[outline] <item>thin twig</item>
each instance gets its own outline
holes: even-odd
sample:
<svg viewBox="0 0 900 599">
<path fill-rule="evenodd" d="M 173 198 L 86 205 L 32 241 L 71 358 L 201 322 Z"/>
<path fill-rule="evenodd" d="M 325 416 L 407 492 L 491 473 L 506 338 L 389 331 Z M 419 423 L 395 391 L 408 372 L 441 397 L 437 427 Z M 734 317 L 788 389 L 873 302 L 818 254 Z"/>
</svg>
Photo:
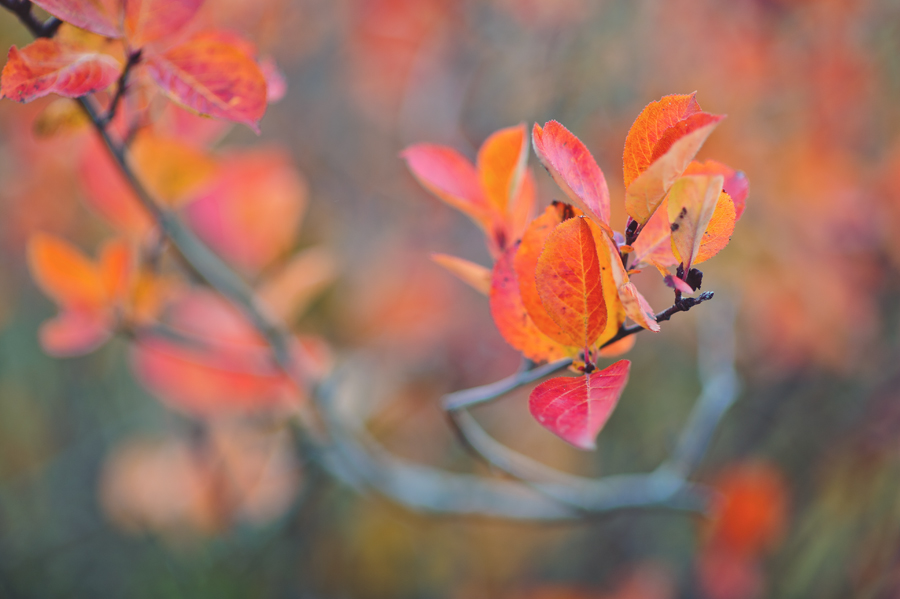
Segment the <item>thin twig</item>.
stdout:
<svg viewBox="0 0 900 599">
<path fill-rule="evenodd" d="M 51 17 L 46 21 L 42 21 L 35 16 L 32 11 L 32 2 L 29 0 L 0 0 L 0 5 L 12 12 L 29 31 L 36 38 L 52 38 L 63 23 L 55 17 Z"/>
<path fill-rule="evenodd" d="M 139 49 L 129 54 L 122 72 L 118 80 L 116 89 L 105 115 L 99 119 L 100 124 L 105 127 L 113 120 L 116 114 L 118 106 L 124 97 L 128 86 L 128 78 L 133 68 L 140 62 L 143 50 Z"/>
</svg>

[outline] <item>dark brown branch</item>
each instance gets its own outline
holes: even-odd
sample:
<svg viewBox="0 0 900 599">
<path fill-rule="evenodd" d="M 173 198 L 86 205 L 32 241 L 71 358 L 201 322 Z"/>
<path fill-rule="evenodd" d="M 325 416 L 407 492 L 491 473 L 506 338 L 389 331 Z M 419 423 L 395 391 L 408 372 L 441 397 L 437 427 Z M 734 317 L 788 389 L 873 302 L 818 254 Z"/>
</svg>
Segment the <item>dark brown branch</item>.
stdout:
<svg viewBox="0 0 900 599">
<path fill-rule="evenodd" d="M 0 0 L 0 5 L 16 15 L 19 20 L 29 31 L 36 38 L 52 38 L 63 23 L 55 17 L 51 17 L 46 21 L 42 21 L 35 16 L 32 11 L 32 2 L 29 0 Z"/>
<path fill-rule="evenodd" d="M 119 105 L 125 95 L 128 85 L 128 78 L 133 68 L 140 62 L 142 55 L 142 50 L 138 49 L 128 55 L 126 63 L 118 80 L 115 93 L 104 116 L 100 118 L 99 123 L 105 127 L 114 119 Z"/>
</svg>

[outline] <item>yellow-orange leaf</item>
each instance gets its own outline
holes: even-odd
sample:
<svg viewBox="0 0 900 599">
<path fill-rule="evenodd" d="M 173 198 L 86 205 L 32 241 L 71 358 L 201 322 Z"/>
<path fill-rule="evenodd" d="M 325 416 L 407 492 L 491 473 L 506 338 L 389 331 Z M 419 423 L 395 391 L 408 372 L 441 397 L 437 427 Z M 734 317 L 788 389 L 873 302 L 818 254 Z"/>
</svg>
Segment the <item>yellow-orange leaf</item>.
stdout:
<svg viewBox="0 0 900 599">
<path fill-rule="evenodd" d="M 537 289 L 546 311 L 569 338 L 569 345 L 577 347 L 589 347 L 597 340 L 607 324 L 607 313 L 596 246 L 591 230 L 583 216 L 567 220 L 557 226 L 547 239 L 536 268 Z"/>
<path fill-rule="evenodd" d="M 675 256 L 684 266 L 685 272 L 690 270 L 698 253 L 705 232 L 715 210 L 723 184 L 723 176 L 718 175 L 691 175 L 683 177 L 674 183 L 669 194 L 667 210 L 670 224 L 672 249 Z"/>
<path fill-rule="evenodd" d="M 170 205 L 175 205 L 188 198 L 213 176 L 217 167 L 215 161 L 206 153 L 183 142 L 156 136 L 151 134 L 143 134 L 136 138 L 132 147 L 132 154 L 142 181 L 156 198 Z"/>
<path fill-rule="evenodd" d="M 659 100 L 648 104 L 634 122 L 627 135 L 623 154 L 624 180 L 626 188 L 653 162 L 654 149 L 666 130 L 685 118 L 701 111 L 695 97 L 697 92 L 690 94 L 665 96 Z"/>
<path fill-rule="evenodd" d="M 489 300 L 491 313 L 497 327 L 504 338 L 511 346 L 522 352 L 525 357 L 536 362 L 554 361 L 577 353 L 572 351 L 543 334 L 534 324 L 523 306 L 519 291 L 519 285 L 513 265 L 513 258 L 518 248 L 518 244 L 513 244 L 500 256 L 494 265 Z"/>
<path fill-rule="evenodd" d="M 728 245 L 735 226 L 736 216 L 735 206 L 729 195 L 723 191 L 719 196 L 714 212 L 703 235 L 697 255 L 693 261 L 694 265 L 699 264 L 711 258 Z"/>
<path fill-rule="evenodd" d="M 35 119 L 32 130 L 37 138 L 49 138 L 61 133 L 73 132 L 84 128 L 89 122 L 87 116 L 77 102 L 67 98 L 60 98 L 47 105 Z"/>
<path fill-rule="evenodd" d="M 476 164 L 482 187 L 490 203 L 501 213 L 507 212 L 511 201 L 517 194 L 522 183 L 526 168 L 528 155 L 528 141 L 524 123 L 517 126 L 502 129 L 492 134 L 482 145 L 477 155 Z"/>
<path fill-rule="evenodd" d="M 606 326 L 597 340 L 598 345 L 604 343 L 615 335 L 625 320 L 626 315 L 624 307 L 618 296 L 618 287 L 628 281 L 628 275 L 623 266 L 614 242 L 604 230 L 592 220 L 588 221 L 596 246 L 599 266 L 601 273 L 601 282 L 607 313 L 607 321 Z"/>
<path fill-rule="evenodd" d="M 289 322 L 301 314 L 311 301 L 325 289 L 337 276 L 337 262 L 332 252 L 323 247 L 312 247 L 299 252 L 294 256 L 274 275 L 266 279 L 257 290 L 257 295 L 262 303 L 266 305 L 272 314 L 281 320 Z"/>
<path fill-rule="evenodd" d="M 432 253 L 431 258 L 434 262 L 440 265 L 476 290 L 485 295 L 489 295 L 491 284 L 491 272 L 488 268 L 461 258 L 451 255 L 436 253 Z"/>
<path fill-rule="evenodd" d="M 668 219 L 667 200 L 663 200 L 659 207 L 643 228 L 634 244 L 633 263 L 635 267 L 652 264 L 658 268 L 664 268 L 675 265 L 679 262 L 672 253 L 670 224 Z"/>
<path fill-rule="evenodd" d="M 536 271 L 539 258 L 544 248 L 547 239 L 556 227 L 566 219 L 581 216 L 581 212 L 563 203 L 555 203 L 546 209 L 542 215 L 533 220 L 524 234 L 514 259 L 514 266 L 517 276 L 522 303 L 535 326 L 553 340 L 564 345 L 571 345 L 571 339 L 550 316 L 542 303 L 536 280 Z"/>
<path fill-rule="evenodd" d="M 198 36 L 163 53 L 150 56 L 146 63 L 152 76 L 163 91 L 175 101 L 199 113 L 245 124 L 258 132 L 258 122 L 265 112 L 267 103 L 267 82 L 257 63 L 243 46 L 229 42 L 217 33 Z"/>
<path fill-rule="evenodd" d="M 656 320 L 655 315 L 652 308 L 644 297 L 637 289 L 634 284 L 629 282 L 619 288 L 619 297 L 629 318 L 642 327 L 653 332 L 658 332 L 660 327 Z"/>
<path fill-rule="evenodd" d="M 92 51 L 86 52 L 66 45 L 51 39 L 39 39 L 21 49 L 11 46 L 0 80 L 0 98 L 8 98 L 21 102 L 28 102 L 52 93 L 73 98 L 104 89 L 117 80 L 120 70 L 119 62 L 109 55 Z"/>
<path fill-rule="evenodd" d="M 59 305 L 78 310 L 92 310 L 104 306 L 108 297 L 107 286 L 96 265 L 66 241 L 44 233 L 36 233 L 29 240 L 28 248 L 29 266 L 33 277 L 40 288 Z"/>
</svg>

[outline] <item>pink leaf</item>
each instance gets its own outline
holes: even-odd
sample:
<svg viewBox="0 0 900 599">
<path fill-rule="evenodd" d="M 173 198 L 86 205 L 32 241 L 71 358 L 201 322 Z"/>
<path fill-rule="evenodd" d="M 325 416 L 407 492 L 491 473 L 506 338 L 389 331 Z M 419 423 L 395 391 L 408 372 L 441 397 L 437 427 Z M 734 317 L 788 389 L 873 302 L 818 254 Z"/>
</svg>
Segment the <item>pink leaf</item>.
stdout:
<svg viewBox="0 0 900 599">
<path fill-rule="evenodd" d="M 529 400 L 529 410 L 540 424 L 565 441 L 580 449 L 589 450 L 596 448 L 595 438 L 605 424 L 616 405 L 627 382 L 630 368 L 630 361 L 622 360 L 605 369 L 576 377 L 558 377 L 543 382 L 532 391 Z"/>
</svg>

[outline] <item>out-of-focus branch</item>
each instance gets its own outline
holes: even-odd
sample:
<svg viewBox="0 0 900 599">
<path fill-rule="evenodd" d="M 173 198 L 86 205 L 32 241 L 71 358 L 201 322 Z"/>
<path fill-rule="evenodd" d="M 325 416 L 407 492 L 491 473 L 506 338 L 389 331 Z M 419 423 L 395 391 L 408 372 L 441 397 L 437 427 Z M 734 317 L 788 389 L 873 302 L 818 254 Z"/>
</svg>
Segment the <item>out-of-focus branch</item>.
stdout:
<svg viewBox="0 0 900 599">
<path fill-rule="evenodd" d="M 100 118 L 100 123 L 105 126 L 109 124 L 115 117 L 118 107 L 124 96 L 127 89 L 129 76 L 133 68 L 140 62 L 142 55 L 142 50 L 139 49 L 129 54 L 122 72 L 117 82 L 117 87 L 104 116 Z"/>
<path fill-rule="evenodd" d="M 19 20 L 29 31 L 35 38 L 51 38 L 63 23 L 55 17 L 51 17 L 46 21 L 42 21 L 35 16 L 32 11 L 32 2 L 29 0 L 0 0 L 0 5 L 16 15 Z"/>
<path fill-rule="evenodd" d="M 458 407 L 447 412 L 463 440 L 476 455 L 490 465 L 515 477 L 548 496 L 585 512 L 594 512 L 630 506 L 657 506 L 669 508 L 703 510 L 706 493 L 702 487 L 690 484 L 686 479 L 700 462 L 723 415 L 736 399 L 739 385 L 734 367 L 733 318 L 730 305 L 720 309 L 728 314 L 713 314 L 714 324 L 708 328 L 701 328 L 700 354 L 699 359 L 702 391 L 682 431 L 673 453 L 656 471 L 646 474 L 624 475 L 590 479 L 571 475 L 549 467 L 502 444 L 488 434 L 465 408 L 483 402 L 455 403 Z M 538 369 L 520 372 L 500 382 L 510 381 L 504 388 L 511 390 L 523 382 L 528 374 Z M 468 391 L 486 390 L 489 385 Z"/>
</svg>

